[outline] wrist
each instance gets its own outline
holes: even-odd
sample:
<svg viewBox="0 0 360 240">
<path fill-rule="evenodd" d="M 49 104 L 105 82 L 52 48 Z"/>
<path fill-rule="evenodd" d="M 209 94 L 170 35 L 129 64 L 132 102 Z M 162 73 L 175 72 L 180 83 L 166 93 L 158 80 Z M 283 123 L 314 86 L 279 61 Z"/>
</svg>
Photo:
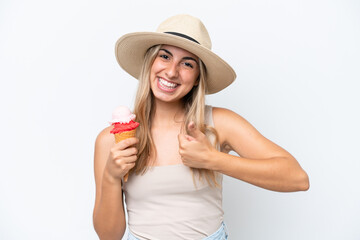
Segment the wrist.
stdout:
<svg viewBox="0 0 360 240">
<path fill-rule="evenodd" d="M 105 182 L 112 185 L 120 185 L 120 186 L 122 185 L 121 178 L 117 178 L 110 174 L 110 172 L 106 169 L 108 168 L 105 168 L 103 176 L 103 181 L 107 181 Z"/>
</svg>

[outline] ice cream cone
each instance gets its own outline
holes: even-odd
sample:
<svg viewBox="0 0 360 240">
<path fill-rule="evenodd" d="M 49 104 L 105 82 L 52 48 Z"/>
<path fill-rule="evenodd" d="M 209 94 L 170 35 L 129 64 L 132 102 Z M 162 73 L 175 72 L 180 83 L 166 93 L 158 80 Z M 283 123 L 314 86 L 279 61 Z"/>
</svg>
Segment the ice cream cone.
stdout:
<svg viewBox="0 0 360 240">
<path fill-rule="evenodd" d="M 123 140 L 124 140 L 128 138 L 135 137 L 136 131 L 136 129 L 133 130 L 129 131 L 127 131 L 123 132 L 114 134 L 115 138 L 115 142 L 118 143 Z M 124 177 L 124 181 L 127 182 L 129 174 L 128 172 Z"/>
<path fill-rule="evenodd" d="M 114 134 L 116 143 L 117 143 L 128 138 L 135 137 L 136 131 L 136 129 L 134 129 L 130 131 L 127 131 L 119 133 Z"/>
<path fill-rule="evenodd" d="M 109 132 L 113 134 L 114 134 L 115 140 L 116 143 L 120 143 L 119 142 L 128 138 L 135 137 L 136 131 L 136 129 L 139 125 L 140 124 L 134 121 L 136 116 L 134 116 L 136 115 L 131 113 L 130 109 L 125 106 L 119 106 L 113 111 L 112 115 L 112 119 L 109 123 L 113 125 L 113 129 Z M 128 172 L 124 177 L 124 182 L 127 182 L 129 173 L 128 175 Z"/>
</svg>

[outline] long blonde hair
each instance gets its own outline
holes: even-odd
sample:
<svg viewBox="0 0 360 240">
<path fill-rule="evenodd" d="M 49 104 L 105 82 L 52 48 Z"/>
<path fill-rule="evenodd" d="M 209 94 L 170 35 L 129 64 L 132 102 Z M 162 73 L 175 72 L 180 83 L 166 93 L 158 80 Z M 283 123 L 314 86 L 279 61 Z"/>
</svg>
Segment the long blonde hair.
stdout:
<svg viewBox="0 0 360 240">
<path fill-rule="evenodd" d="M 153 139 L 151 135 L 151 130 L 153 115 L 155 111 L 154 97 L 150 87 L 150 82 L 149 80 L 151 67 L 162 45 L 157 45 L 148 49 L 145 55 L 144 60 L 139 78 L 139 84 L 136 96 L 134 112 L 136 116 L 136 121 L 140 123 L 136 134 L 139 139 L 138 148 L 138 158 L 136 166 L 130 170 L 130 173 L 134 172 L 137 174 L 144 174 L 148 168 L 152 164 L 149 160 L 151 155 L 156 157 L 156 150 Z M 185 114 L 185 119 L 183 126 L 187 130 L 186 126 L 192 121 L 193 121 L 199 130 L 208 136 L 213 135 L 215 136 L 214 148 L 218 146 L 218 136 L 215 129 L 205 124 L 205 103 L 206 81 L 206 68 L 200 59 L 199 64 L 200 72 L 197 85 L 192 88 L 192 89 L 183 99 Z M 218 185 L 214 171 L 203 169 L 198 169 L 192 168 L 193 172 L 197 174 L 200 180 L 204 176 L 209 185 L 219 186 Z"/>
</svg>

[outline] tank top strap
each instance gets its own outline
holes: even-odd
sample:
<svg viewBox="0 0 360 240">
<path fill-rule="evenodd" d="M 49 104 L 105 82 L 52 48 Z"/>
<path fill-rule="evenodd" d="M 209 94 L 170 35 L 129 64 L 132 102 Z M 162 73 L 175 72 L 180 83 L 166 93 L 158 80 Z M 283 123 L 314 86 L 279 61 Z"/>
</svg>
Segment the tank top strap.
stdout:
<svg viewBox="0 0 360 240">
<path fill-rule="evenodd" d="M 205 123 L 206 125 L 214 128 L 214 125 L 212 111 L 212 106 L 210 105 L 205 105 L 205 118 L 204 116 Z M 207 130 L 206 135 L 207 137 L 212 144 L 212 145 L 216 147 L 216 149 L 220 151 L 220 147 L 219 143 L 216 143 L 216 138 L 214 134 L 212 132 L 208 131 Z"/>
<path fill-rule="evenodd" d="M 213 119 L 212 114 L 212 106 L 210 105 L 205 105 L 205 124 L 207 124 L 209 126 L 214 127 Z"/>
</svg>

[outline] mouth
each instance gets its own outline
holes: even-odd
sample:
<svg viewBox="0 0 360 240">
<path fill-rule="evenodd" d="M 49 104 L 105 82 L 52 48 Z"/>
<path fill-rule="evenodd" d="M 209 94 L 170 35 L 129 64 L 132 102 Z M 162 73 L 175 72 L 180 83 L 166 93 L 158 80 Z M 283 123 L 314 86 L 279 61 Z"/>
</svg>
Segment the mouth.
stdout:
<svg viewBox="0 0 360 240">
<path fill-rule="evenodd" d="M 162 90 L 163 90 L 167 92 L 172 92 L 176 90 L 176 88 L 181 84 L 179 84 L 165 80 L 165 79 L 158 77 L 158 87 Z"/>
</svg>

